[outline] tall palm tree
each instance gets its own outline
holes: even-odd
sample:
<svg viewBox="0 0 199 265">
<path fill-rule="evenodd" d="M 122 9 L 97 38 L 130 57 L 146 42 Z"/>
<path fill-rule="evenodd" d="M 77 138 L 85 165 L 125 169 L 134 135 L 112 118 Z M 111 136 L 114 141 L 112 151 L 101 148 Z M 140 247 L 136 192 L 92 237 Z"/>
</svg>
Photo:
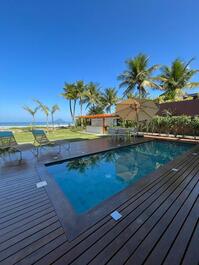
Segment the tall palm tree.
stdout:
<svg viewBox="0 0 199 265">
<path fill-rule="evenodd" d="M 39 108 L 38 106 L 33 109 L 29 108 L 31 107 L 25 106 L 22 108 L 27 111 L 32 117 L 32 128 L 34 123 L 35 125 L 35 116 Z"/>
<path fill-rule="evenodd" d="M 100 88 L 98 84 L 91 82 L 86 86 L 86 92 L 85 90 L 84 96 L 83 103 L 86 103 L 87 104 L 86 108 L 90 107 L 92 106 L 93 108 L 97 106 L 97 105 L 101 105 L 100 97 L 101 91 L 100 93 Z"/>
<path fill-rule="evenodd" d="M 102 105 L 95 105 L 97 106 L 93 105 L 95 106 L 90 106 L 88 110 L 88 115 L 104 114 L 102 113 L 104 113 L 104 109 Z"/>
<path fill-rule="evenodd" d="M 49 126 L 48 127 L 49 123 L 49 119 L 48 121 L 49 115 L 49 111 L 50 113 L 48 106 L 44 105 L 40 100 L 35 99 L 34 101 L 38 104 L 38 106 L 42 111 L 45 115 L 46 117 L 46 124 L 47 130 Z"/>
<path fill-rule="evenodd" d="M 56 111 L 60 110 L 59 106 L 56 104 L 54 105 L 53 105 L 50 111 L 51 113 L 51 119 L 53 127 L 54 130 L 54 115 Z"/>
<path fill-rule="evenodd" d="M 84 102 L 83 100 L 85 95 L 86 85 L 85 85 L 83 80 L 78 80 L 78 82 L 77 80 L 75 84 L 77 91 L 78 95 L 77 96 L 79 100 L 80 108 L 80 115 L 82 115 L 82 110 Z"/>
<path fill-rule="evenodd" d="M 158 69 L 161 65 L 154 65 L 150 67 L 148 67 L 149 61 L 149 57 L 144 54 L 140 53 L 132 59 L 127 60 L 126 62 L 127 66 L 127 70 L 122 73 L 123 74 L 119 75 L 118 79 L 122 81 L 120 84 L 120 87 L 125 87 L 124 96 L 132 92 L 135 92 L 136 88 L 138 90 L 139 98 L 144 97 L 146 94 L 146 87 L 148 87 L 156 89 L 160 89 L 160 87 L 154 82 L 154 78 L 152 76 L 153 72 Z"/>
<path fill-rule="evenodd" d="M 75 122 L 76 102 L 77 104 L 78 96 L 78 92 L 76 88 L 76 85 L 73 83 L 65 83 L 64 88 L 63 87 L 64 92 L 61 94 L 65 99 L 69 100 L 69 104 L 70 112 L 73 123 Z"/>
<path fill-rule="evenodd" d="M 199 82 L 192 82 L 190 81 L 193 76 L 197 73 L 199 72 L 199 70 L 196 70 L 190 69 L 190 63 L 194 60 L 193 58 L 186 63 L 179 59 L 176 59 L 172 62 L 171 67 L 165 66 L 162 67 L 160 76 L 156 78 L 160 81 L 160 85 L 164 91 L 166 92 L 161 95 L 164 99 L 165 100 L 172 100 L 176 98 L 178 96 L 182 95 L 183 91 L 183 89 L 188 88 L 192 88 L 197 87 L 199 86 Z"/>
<path fill-rule="evenodd" d="M 117 93 L 116 89 L 112 88 L 106 88 L 104 92 L 102 94 L 101 100 L 106 112 L 110 112 L 111 114 L 111 108 L 116 104 L 118 100 Z"/>
</svg>

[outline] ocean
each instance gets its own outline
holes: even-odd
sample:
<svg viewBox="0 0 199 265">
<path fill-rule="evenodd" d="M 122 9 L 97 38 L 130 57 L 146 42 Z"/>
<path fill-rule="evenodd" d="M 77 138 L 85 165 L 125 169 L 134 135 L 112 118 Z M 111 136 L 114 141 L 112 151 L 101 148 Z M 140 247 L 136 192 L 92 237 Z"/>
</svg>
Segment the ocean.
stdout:
<svg viewBox="0 0 199 265">
<path fill-rule="evenodd" d="M 0 128 L 4 128 L 21 127 L 25 127 L 30 126 L 33 124 L 30 122 L 0 122 Z M 68 122 L 62 122 L 60 123 L 55 121 L 55 127 L 66 127 L 70 125 L 72 125 L 72 123 Z M 36 126 L 46 126 L 46 123 L 44 122 L 37 122 L 33 125 Z M 52 123 L 49 123 L 49 126 L 52 126 Z"/>
</svg>

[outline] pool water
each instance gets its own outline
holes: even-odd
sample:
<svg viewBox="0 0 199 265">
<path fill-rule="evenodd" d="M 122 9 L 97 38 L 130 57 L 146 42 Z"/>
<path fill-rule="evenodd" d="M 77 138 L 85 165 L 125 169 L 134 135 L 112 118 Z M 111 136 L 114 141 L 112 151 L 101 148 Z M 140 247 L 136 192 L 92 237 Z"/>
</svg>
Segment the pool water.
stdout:
<svg viewBox="0 0 199 265">
<path fill-rule="evenodd" d="M 68 161 L 48 166 L 48 170 L 67 198 L 70 202 L 76 213 L 81 214 L 91 209 L 106 199 L 132 185 L 145 176 L 184 152 L 193 147 L 193 144 L 171 142 L 155 141 L 151 141 L 142 144 L 119 148 L 114 150 L 101 153 L 73 159 Z"/>
</svg>

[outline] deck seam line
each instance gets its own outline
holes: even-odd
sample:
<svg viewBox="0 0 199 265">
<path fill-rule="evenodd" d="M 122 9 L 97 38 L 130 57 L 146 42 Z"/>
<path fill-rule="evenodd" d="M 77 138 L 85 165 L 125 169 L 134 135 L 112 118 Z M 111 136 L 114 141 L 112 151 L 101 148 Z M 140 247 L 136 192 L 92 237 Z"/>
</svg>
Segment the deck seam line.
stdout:
<svg viewBox="0 0 199 265">
<path fill-rule="evenodd" d="M 13 256 L 17 253 L 24 250 L 24 249 L 28 247 L 34 243 L 38 241 L 52 233 L 61 228 L 63 231 L 62 227 L 58 227 L 54 229 L 49 232 L 41 237 L 35 240 L 29 244 L 21 248 L 19 249 L 21 250 L 18 250 L 12 253 L 8 256 L 5 258 L 2 259 L 4 260 L 0 260 L 0 262 L 4 261 L 9 258 Z M 56 223 L 57 222 L 50 224 L 52 225 Z M 18 262 L 21 260 L 16 261 Z M 43 230 L 46 228 L 42 229 Z"/>
<path fill-rule="evenodd" d="M 165 257 L 163 259 L 162 264 L 163 264 L 167 257 L 169 253 L 180 233 L 188 218 L 191 212 L 196 204 L 199 197 L 199 196 L 197 196 L 193 204 L 185 218 L 176 235 L 167 252 L 165 255 Z M 193 231 L 192 231 L 191 235 L 188 241 L 188 244 L 186 245 L 188 245 L 192 236 Z M 196 223 L 193 230 L 195 229 L 195 228 L 197 224 L 197 220 Z M 169 225 L 170 227 L 170 224 Z M 165 231 L 164 232 L 165 234 Z M 162 236 L 161 237 L 162 239 Z"/>
<path fill-rule="evenodd" d="M 24 212 L 23 214 L 24 214 L 28 213 L 37 208 L 38 208 L 38 204 L 39 205 L 42 206 L 47 204 L 48 202 L 49 204 L 49 200 L 48 198 L 44 200 L 33 205 L 34 207 L 32 209 L 28 209 L 30 210 Z M 9 220 L 13 220 L 22 215 L 20 213 L 14 217 L 10 217 L 8 220 L 4 220 L 3 222 L 0 222 L 0 226 L 6 222 L 11 221 Z M 11 215 L 8 215 L 4 217 L 8 217 Z M 28 207 L 29 208 L 28 206 L 26 209 L 25 207 L 25 211 Z M 0 220 L 1 221 L 2 217 Z M 41 202 L 41 205 L 40 204 Z"/>
<path fill-rule="evenodd" d="M 38 213 L 49 208 L 53 208 L 52 207 L 48 202 L 49 206 L 41 210 L 36 212 L 37 213 Z M 2 228 L 0 228 L 0 231 L 6 228 L 12 226 L 10 225 L 14 225 L 12 224 L 14 223 L 10 224 L 9 225 Z M 34 215 L 35 214 L 31 215 L 28 215 L 28 217 L 30 217 Z M 46 206 L 47 204 L 43 205 L 41 206 Z M 18 223 L 18 221 L 16 222 L 13 224 Z M 34 210 L 35 210 L 35 209 L 34 208 Z M 31 212 L 31 211 L 30 210 L 30 212 Z M 29 213 L 29 212 L 28 211 L 28 213 Z M 26 212 L 26 214 L 27 214 L 27 213 Z M 26 216 L 26 218 L 27 218 L 27 217 Z M 22 219 L 23 221 L 23 218 Z M 20 221 L 20 220 L 19 219 L 19 221 Z"/>
<path fill-rule="evenodd" d="M 36 225 L 30 228 L 19 234 L 17 235 L 19 235 L 27 231 L 32 229 L 37 226 L 42 224 L 43 223 L 47 222 L 55 217 L 58 219 L 54 220 L 52 223 L 51 222 L 49 226 L 59 221 L 58 218 L 57 216 L 53 216 L 51 217 L 50 218 L 45 220 L 40 223 L 39 223 Z M 2 250 L 0 250 L 0 253 L 11 247 L 12 247 L 22 241 L 34 235 L 34 234 L 39 232 L 46 228 L 45 226 L 44 228 L 42 228 L 37 231 L 33 234 L 31 234 L 25 237 L 21 240 L 20 240 L 17 242 L 7 247 Z M 1 243 L 1 244 L 6 242 L 7 241 L 8 241 L 7 239 L 6 241 L 2 242 Z M 8 239 L 10 240 L 11 239 L 13 238 Z"/>
<path fill-rule="evenodd" d="M 17 226 L 17 227 L 13 229 L 8 232 L 2 234 L 1 236 L 3 236 L 8 233 L 15 231 L 15 230 L 20 228 L 24 226 L 23 225 L 26 225 L 32 222 L 33 221 L 34 221 L 43 216 L 45 215 L 42 215 L 38 217 L 31 220 L 32 221 L 26 222 L 26 223 L 21 226 Z M 44 211 L 45 210 L 47 210 L 51 208 L 50 206 L 49 208 L 47 208 L 39 212 L 36 212 L 38 213 L 31 215 L 33 216 Z M 51 213 L 54 212 L 54 209 L 51 210 L 51 211 L 46 214 L 49 214 Z"/>
<path fill-rule="evenodd" d="M 22 211 L 30 207 L 31 206 L 36 205 L 44 201 L 48 200 L 48 197 L 44 195 L 43 196 L 35 198 L 35 200 L 28 202 L 18 207 L 24 206 L 26 206 L 19 210 L 15 209 L 16 208 L 15 207 L 9 210 L 9 211 L 0 212 L 1 215 L 4 213 L 6 213 L 8 214 L 0 217 L 0 221 L 3 218 L 7 217 L 13 214 L 15 214 L 20 211 Z M 13 212 L 9 213 L 10 210 L 11 212 L 14 208 L 15 210 L 15 212 Z"/>
<path fill-rule="evenodd" d="M 190 244 L 196 230 L 199 224 L 199 219 L 198 219 L 195 225 L 190 238 L 185 250 L 181 259 L 180 264 L 180 265 L 183 264 L 184 259 L 185 257 Z"/>
<path fill-rule="evenodd" d="M 131 257 L 138 248 L 142 243 L 145 239 L 151 232 L 157 224 L 164 216 L 167 212 L 172 206 L 178 198 L 186 188 L 187 186 L 186 186 L 178 196 L 169 207 L 165 213 L 164 211 L 164 213 L 153 226 L 150 230 L 145 236 L 135 249 L 133 251 L 126 261 L 125 262 L 124 264 L 126 264 L 126 263 Z M 196 183 L 189 193 L 189 195 L 187 197 L 185 201 L 183 201 L 182 206 L 184 205 L 184 204 L 188 199 L 191 193 L 195 187 L 199 182 L 198 180 Z M 191 182 L 195 176 L 190 180 L 190 181 L 188 184 L 189 186 L 190 183 Z M 169 224 L 170 226 L 170 223 L 174 220 L 175 216 L 174 216 Z M 179 212 L 181 208 L 179 208 L 176 213 L 178 213 Z M 135 235 L 131 236 L 127 242 L 134 236 Z M 164 232 L 163 233 L 164 235 Z M 158 241 L 159 243 L 159 240 Z M 125 243 L 126 245 L 126 242 Z"/>
</svg>

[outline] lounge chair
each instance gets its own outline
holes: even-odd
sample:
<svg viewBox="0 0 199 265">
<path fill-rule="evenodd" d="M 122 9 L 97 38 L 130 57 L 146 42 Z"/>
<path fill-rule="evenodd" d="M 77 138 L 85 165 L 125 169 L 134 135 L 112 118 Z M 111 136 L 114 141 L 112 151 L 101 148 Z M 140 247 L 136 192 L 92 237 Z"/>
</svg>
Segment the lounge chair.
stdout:
<svg viewBox="0 0 199 265">
<path fill-rule="evenodd" d="M 36 156 L 40 155 L 39 154 L 39 149 L 47 147 L 53 147 L 58 146 L 59 150 L 58 151 L 58 155 L 61 151 L 61 145 L 66 143 L 64 142 L 66 141 L 50 141 L 47 136 L 44 130 L 38 129 L 36 130 L 32 130 L 32 133 L 34 137 L 34 145 L 36 149 Z M 68 143 L 68 150 L 70 149 L 70 145 Z"/>
<path fill-rule="evenodd" d="M 126 128 L 119 128 L 117 133 L 119 140 L 123 139 L 125 141 L 130 139 L 130 137 L 129 130 Z"/>
<path fill-rule="evenodd" d="M 138 130 L 135 126 L 135 128 L 130 129 L 129 134 L 130 132 L 130 138 L 132 135 L 135 141 L 135 137 L 138 136 Z"/>
<path fill-rule="evenodd" d="M 10 153 L 18 152 L 20 155 L 20 162 L 22 159 L 22 151 L 23 151 L 21 147 L 17 142 L 12 131 L 0 131 L 0 155 L 3 159 L 5 155 L 8 154 L 10 155 Z"/>
<path fill-rule="evenodd" d="M 109 128 L 108 130 L 108 134 L 111 136 L 112 140 L 119 140 L 117 139 L 122 140 L 120 139 L 126 140 L 130 138 L 129 130 L 126 128 Z"/>
<path fill-rule="evenodd" d="M 110 135 L 112 140 L 116 140 L 118 135 L 118 133 L 117 135 L 118 129 L 114 128 L 109 128 L 108 131 L 109 136 Z"/>
</svg>

